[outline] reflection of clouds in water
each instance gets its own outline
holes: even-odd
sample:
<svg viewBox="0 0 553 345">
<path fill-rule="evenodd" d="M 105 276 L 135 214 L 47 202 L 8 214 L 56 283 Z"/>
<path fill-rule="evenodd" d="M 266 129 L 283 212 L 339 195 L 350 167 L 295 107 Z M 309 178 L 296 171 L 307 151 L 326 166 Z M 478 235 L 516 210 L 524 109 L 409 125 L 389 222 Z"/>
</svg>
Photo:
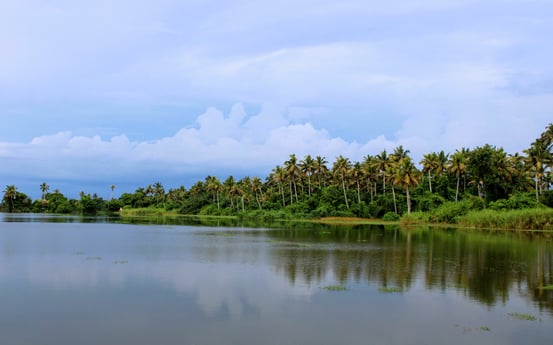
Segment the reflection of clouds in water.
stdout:
<svg viewBox="0 0 553 345">
<path fill-rule="evenodd" d="M 214 265 L 210 264 L 195 264 L 177 265 L 164 265 L 163 268 L 142 273 L 153 276 L 157 280 L 173 286 L 179 293 L 195 294 L 198 305 L 206 315 L 213 315 L 226 309 L 232 318 L 238 318 L 243 315 L 245 308 L 252 308 L 262 315 L 268 315 L 279 309 L 283 302 L 291 300 L 309 300 L 313 292 L 310 288 L 291 287 L 283 277 L 276 275 L 264 267 L 257 267 L 249 265 L 227 264 Z"/>
<path fill-rule="evenodd" d="M 261 315 L 270 315 L 279 310 L 290 301 L 309 301 L 315 290 L 306 286 L 291 286 L 283 276 L 277 275 L 265 266 L 233 264 L 195 263 L 185 262 L 139 262 L 135 261 L 123 264 L 118 264 L 106 258 L 89 258 L 82 256 L 74 256 L 72 261 L 65 258 L 40 258 L 40 260 L 29 260 L 18 265 L 11 263 L 0 264 L 0 279 L 7 279 L 24 276 L 33 287 L 46 288 L 55 290 L 74 289 L 124 289 L 137 282 L 145 282 L 173 289 L 176 293 L 190 295 L 196 302 L 201 311 L 208 317 L 226 311 L 232 319 L 240 319 L 246 310 L 253 310 Z"/>
</svg>

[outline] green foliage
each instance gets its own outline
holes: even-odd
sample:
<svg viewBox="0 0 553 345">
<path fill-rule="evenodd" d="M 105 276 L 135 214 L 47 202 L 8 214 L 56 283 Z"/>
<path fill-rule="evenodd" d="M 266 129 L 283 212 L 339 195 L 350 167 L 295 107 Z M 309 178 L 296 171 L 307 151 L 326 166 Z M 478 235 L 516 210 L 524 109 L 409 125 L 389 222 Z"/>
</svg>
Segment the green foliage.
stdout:
<svg viewBox="0 0 553 345">
<path fill-rule="evenodd" d="M 537 319 L 538 318 L 534 316 L 529 314 L 514 312 L 510 313 L 507 314 L 513 319 L 518 320 L 532 321 L 536 321 Z"/>
<path fill-rule="evenodd" d="M 531 208 L 535 208 L 539 206 L 537 202 L 533 193 L 517 193 L 512 195 L 507 199 L 500 199 L 489 203 L 488 208 L 495 210 L 509 210 Z"/>
<path fill-rule="evenodd" d="M 416 209 L 420 211 L 428 211 L 433 210 L 437 208 L 441 205 L 445 203 L 446 200 L 443 197 L 436 193 L 430 193 L 428 190 L 421 195 L 413 199 L 416 204 Z"/>
<path fill-rule="evenodd" d="M 397 214 L 393 212 L 387 212 L 383 217 L 382 219 L 385 221 L 398 221 L 400 218 L 401 217 Z"/>
<path fill-rule="evenodd" d="M 449 223 L 453 224 L 458 223 L 459 218 L 467 213 L 472 210 L 481 210 L 484 208 L 485 204 L 483 200 L 477 197 L 469 197 L 457 202 L 451 202 L 453 201 L 446 202 L 430 212 L 430 216 L 429 221 L 435 223 Z"/>
<path fill-rule="evenodd" d="M 484 210 L 477 212 L 472 211 L 459 218 L 459 224 L 469 227 L 482 228 L 522 229 L 531 230 L 536 229 L 549 230 L 553 230 L 553 209 L 547 208 L 536 208 L 532 209 L 527 209 L 503 211 L 489 210 Z"/>
</svg>

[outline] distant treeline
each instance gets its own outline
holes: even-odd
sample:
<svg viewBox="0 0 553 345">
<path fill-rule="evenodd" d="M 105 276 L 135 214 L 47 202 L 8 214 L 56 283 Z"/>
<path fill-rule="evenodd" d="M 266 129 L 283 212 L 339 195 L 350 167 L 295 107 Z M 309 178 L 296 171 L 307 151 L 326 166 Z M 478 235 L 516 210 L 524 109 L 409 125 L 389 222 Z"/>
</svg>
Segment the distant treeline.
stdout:
<svg viewBox="0 0 553 345">
<path fill-rule="evenodd" d="M 312 218 L 331 216 L 354 216 L 368 218 L 398 219 L 401 215 L 413 212 L 435 212 L 440 209 L 454 210 L 462 205 L 467 209 L 486 209 L 498 210 L 531 208 L 553 206 L 552 176 L 553 156 L 553 124 L 549 124 L 541 135 L 521 154 L 509 154 L 502 148 L 486 145 L 471 149 L 463 148 L 452 153 L 436 152 L 425 154 L 417 166 L 404 146 L 398 146 L 391 152 L 383 151 L 376 155 L 368 155 L 358 163 L 340 155 L 331 163 L 324 157 L 307 155 L 301 159 L 291 154 L 288 160 L 276 166 L 266 178 L 247 176 L 237 180 L 232 175 L 223 180 L 209 175 L 188 188 L 183 187 L 166 190 L 161 182 L 139 188 L 133 193 L 124 193 L 117 198 L 112 197 L 108 200 L 82 192 L 79 199 L 68 199 L 58 190 L 50 191 L 50 187 L 46 182 L 38 186 L 42 193 L 41 198 L 33 201 L 13 184 L 5 188 L 1 206 L 3 212 L 34 212 L 95 214 L 103 212 L 117 212 L 122 208 L 157 208 L 184 214 L 207 215 L 248 215 L 253 217 Z M 111 188 L 112 196 L 117 188 L 114 184 Z"/>
</svg>

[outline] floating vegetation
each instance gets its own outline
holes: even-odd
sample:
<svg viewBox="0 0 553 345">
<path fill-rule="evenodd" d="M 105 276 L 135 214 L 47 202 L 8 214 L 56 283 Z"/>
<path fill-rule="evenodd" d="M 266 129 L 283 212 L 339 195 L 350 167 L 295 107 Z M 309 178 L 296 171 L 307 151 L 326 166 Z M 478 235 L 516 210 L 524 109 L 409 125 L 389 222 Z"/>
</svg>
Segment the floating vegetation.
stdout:
<svg viewBox="0 0 553 345">
<path fill-rule="evenodd" d="M 86 260 L 102 260 L 102 257 L 98 256 L 93 256 L 95 257 L 87 257 Z"/>
<path fill-rule="evenodd" d="M 321 287 L 324 289 L 330 291 L 345 291 L 349 289 L 346 286 L 342 285 L 328 285 L 330 286 Z"/>
<path fill-rule="evenodd" d="M 81 251 L 77 251 L 72 254 L 74 255 L 79 255 L 80 256 L 85 254 L 85 253 Z"/>
<path fill-rule="evenodd" d="M 538 287 L 539 290 L 553 290 L 553 284 L 551 284 L 547 285 Z"/>
<path fill-rule="evenodd" d="M 477 331 L 486 332 L 491 332 L 491 331 L 490 327 L 486 326 L 475 327 L 465 326 L 464 326 L 457 324 L 456 323 L 455 327 L 461 328 L 464 334 L 465 333 Z"/>
<path fill-rule="evenodd" d="M 482 331 L 490 332 L 491 330 L 489 327 L 485 326 L 481 326 L 480 329 Z"/>
<path fill-rule="evenodd" d="M 403 289 L 399 287 L 381 287 L 380 289 L 379 287 L 379 292 L 390 293 L 398 293 L 403 292 Z"/>
<path fill-rule="evenodd" d="M 517 320 L 536 321 L 537 319 L 535 316 L 528 314 L 514 312 L 512 313 L 508 313 L 509 316 L 513 319 Z"/>
<path fill-rule="evenodd" d="M 126 264 L 129 262 L 125 260 L 117 260 L 112 262 L 114 263 L 112 264 Z"/>
</svg>

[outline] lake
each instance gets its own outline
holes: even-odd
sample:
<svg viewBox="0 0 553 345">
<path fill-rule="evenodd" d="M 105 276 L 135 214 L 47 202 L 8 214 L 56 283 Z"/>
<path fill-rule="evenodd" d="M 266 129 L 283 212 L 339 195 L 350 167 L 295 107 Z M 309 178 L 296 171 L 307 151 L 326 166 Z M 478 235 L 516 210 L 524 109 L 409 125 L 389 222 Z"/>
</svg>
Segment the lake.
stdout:
<svg viewBox="0 0 553 345">
<path fill-rule="evenodd" d="M 276 227 L 252 227 L 237 223 L 224 226 L 219 223 L 157 221 L 124 222 L 119 219 L 0 214 L 0 344 L 14 345 L 113 344 L 177 344 L 182 345 L 223 344 L 472 344 L 553 344 L 553 291 L 542 288 L 553 283 L 553 235 L 546 233 L 477 233 L 454 229 L 417 229 L 403 230 L 393 226 L 359 226 L 345 227 L 284 223 Z"/>
</svg>

